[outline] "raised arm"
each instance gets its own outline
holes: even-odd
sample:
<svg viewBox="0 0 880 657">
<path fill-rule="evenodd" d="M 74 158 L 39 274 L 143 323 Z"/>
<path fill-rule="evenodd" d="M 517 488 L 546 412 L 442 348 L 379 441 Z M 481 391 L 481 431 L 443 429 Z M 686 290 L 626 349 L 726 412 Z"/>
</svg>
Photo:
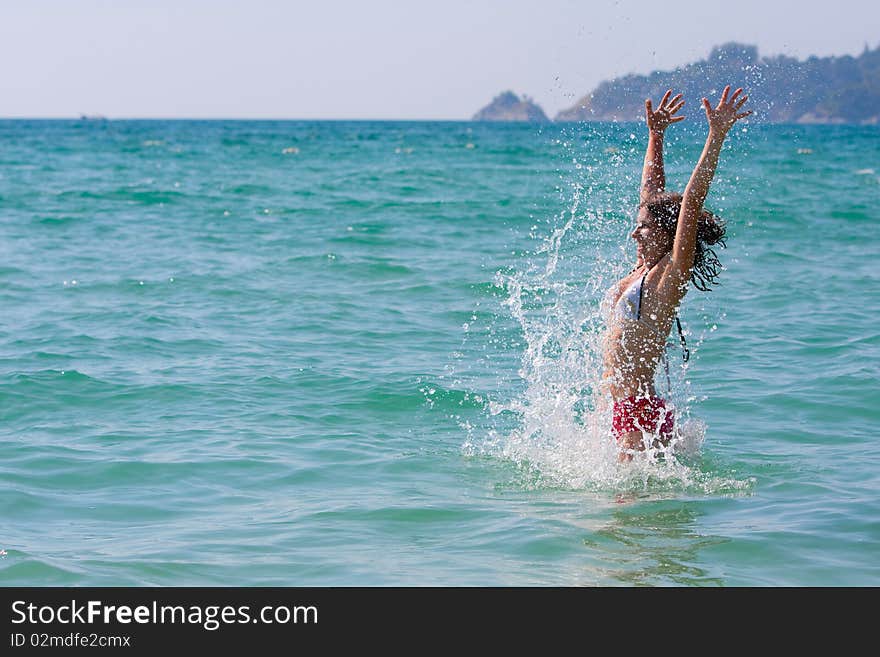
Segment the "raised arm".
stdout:
<svg viewBox="0 0 880 657">
<path fill-rule="evenodd" d="M 740 96 L 742 89 L 738 89 L 728 98 L 730 88 L 728 84 L 723 91 L 717 107 L 712 108 L 707 98 L 702 99 L 709 126 L 709 132 L 704 148 L 692 175 L 685 189 L 671 255 L 672 272 L 677 280 L 678 286 L 686 286 L 694 263 L 698 224 L 705 199 L 714 176 L 722 146 L 728 132 L 736 121 L 751 114 L 751 111 L 739 112 L 748 96 Z"/>
<path fill-rule="evenodd" d="M 640 202 L 644 202 L 654 194 L 664 191 L 665 187 L 665 175 L 663 159 L 663 140 L 665 129 L 671 124 L 684 120 L 685 116 L 674 116 L 684 104 L 681 93 L 670 99 L 672 91 L 668 90 L 662 98 L 656 111 L 654 110 L 650 99 L 645 100 L 646 118 L 649 134 L 648 144 L 645 157 L 640 192 Z"/>
</svg>

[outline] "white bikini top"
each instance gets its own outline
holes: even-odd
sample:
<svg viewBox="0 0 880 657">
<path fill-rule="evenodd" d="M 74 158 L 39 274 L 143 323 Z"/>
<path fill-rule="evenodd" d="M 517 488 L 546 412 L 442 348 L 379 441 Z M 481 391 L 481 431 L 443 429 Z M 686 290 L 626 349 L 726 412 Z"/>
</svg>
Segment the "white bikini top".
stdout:
<svg viewBox="0 0 880 657">
<path fill-rule="evenodd" d="M 648 271 L 640 278 L 635 280 L 621 295 L 616 304 L 614 309 L 618 316 L 625 319 L 639 321 L 640 317 L 642 290 Z"/>
<path fill-rule="evenodd" d="M 657 328 L 640 319 L 642 292 L 644 282 L 651 269 L 647 269 L 643 275 L 628 286 L 620 296 L 613 308 L 613 312 L 618 318 L 640 322 L 659 335 L 661 335 Z M 690 358 L 680 321 L 676 314 L 675 319 L 683 352 L 682 353 L 685 362 Z M 617 286 L 610 288 L 602 305 L 609 306 Z M 662 336 L 665 341 L 667 336 Z"/>
<path fill-rule="evenodd" d="M 612 319 L 611 313 L 618 318 L 636 321 L 640 321 L 641 301 L 643 285 L 649 270 L 647 270 L 642 276 L 634 281 L 624 290 L 615 303 L 614 298 L 618 286 L 613 286 L 608 290 L 602 303 L 605 315 L 608 320 Z"/>
</svg>

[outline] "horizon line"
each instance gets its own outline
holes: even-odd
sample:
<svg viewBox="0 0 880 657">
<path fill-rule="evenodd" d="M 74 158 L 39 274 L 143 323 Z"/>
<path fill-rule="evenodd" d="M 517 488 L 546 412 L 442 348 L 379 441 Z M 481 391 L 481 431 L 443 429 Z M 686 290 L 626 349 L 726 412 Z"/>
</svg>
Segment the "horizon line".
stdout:
<svg viewBox="0 0 880 657">
<path fill-rule="evenodd" d="M 458 123 L 481 124 L 516 124 L 540 126 L 582 124 L 644 124 L 644 119 L 618 120 L 563 120 L 549 119 L 545 121 L 509 120 L 442 119 L 432 118 L 294 118 L 268 117 L 202 117 L 180 116 L 140 117 L 111 117 L 82 115 L 61 117 L 21 116 L 0 116 L 0 122 L 11 121 L 46 121 L 90 123 L 152 121 L 235 122 L 277 122 L 376 123 L 385 122 L 408 123 Z M 819 125 L 856 126 L 864 127 L 880 125 L 875 122 L 817 121 L 802 122 L 794 121 L 775 121 L 758 120 L 749 125 L 787 125 L 796 126 Z"/>
</svg>

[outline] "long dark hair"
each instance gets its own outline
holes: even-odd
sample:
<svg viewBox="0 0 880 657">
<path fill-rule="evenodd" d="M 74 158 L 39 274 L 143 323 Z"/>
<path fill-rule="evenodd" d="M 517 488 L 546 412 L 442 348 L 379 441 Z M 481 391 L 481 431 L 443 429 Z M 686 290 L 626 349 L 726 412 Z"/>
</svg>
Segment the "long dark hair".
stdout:
<svg viewBox="0 0 880 657">
<path fill-rule="evenodd" d="M 691 277 L 691 281 L 698 290 L 710 291 L 711 285 L 715 285 L 723 267 L 715 252 L 711 247 L 717 245 L 726 248 L 725 221 L 703 208 L 698 223 L 695 256 Z M 674 237 L 683 197 L 680 193 L 665 192 L 654 195 L 639 205 L 645 207 L 660 227 Z"/>
</svg>

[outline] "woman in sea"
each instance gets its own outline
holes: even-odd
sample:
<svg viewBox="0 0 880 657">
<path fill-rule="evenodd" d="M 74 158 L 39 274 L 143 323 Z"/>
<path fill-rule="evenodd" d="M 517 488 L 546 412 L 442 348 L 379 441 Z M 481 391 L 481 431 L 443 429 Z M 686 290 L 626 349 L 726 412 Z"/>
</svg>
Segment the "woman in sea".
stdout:
<svg viewBox="0 0 880 657">
<path fill-rule="evenodd" d="M 729 84 L 723 91 L 716 106 L 712 107 L 707 99 L 702 100 L 709 128 L 705 146 L 683 194 L 666 192 L 663 156 L 663 136 L 668 126 L 684 119 L 678 112 L 684 104 L 680 94 L 672 98 L 668 90 L 655 111 L 649 98 L 645 103 L 649 137 L 641 183 L 640 202 L 635 228 L 630 235 L 636 242 L 636 261 L 634 269 L 609 290 L 608 302 L 609 319 L 605 345 L 603 382 L 613 401 L 613 432 L 620 448 L 620 461 L 631 460 L 635 452 L 668 446 L 673 436 L 674 411 L 667 401 L 658 396 L 654 384 L 656 370 L 665 353 L 667 338 L 675 322 L 684 345 L 677 313 L 690 283 L 706 292 L 720 273 L 721 266 L 711 246 L 724 243 L 725 228 L 721 220 L 703 208 L 725 138 L 735 122 L 749 115 L 752 111 L 740 111 L 747 99 L 739 88 L 731 94 Z"/>
</svg>

